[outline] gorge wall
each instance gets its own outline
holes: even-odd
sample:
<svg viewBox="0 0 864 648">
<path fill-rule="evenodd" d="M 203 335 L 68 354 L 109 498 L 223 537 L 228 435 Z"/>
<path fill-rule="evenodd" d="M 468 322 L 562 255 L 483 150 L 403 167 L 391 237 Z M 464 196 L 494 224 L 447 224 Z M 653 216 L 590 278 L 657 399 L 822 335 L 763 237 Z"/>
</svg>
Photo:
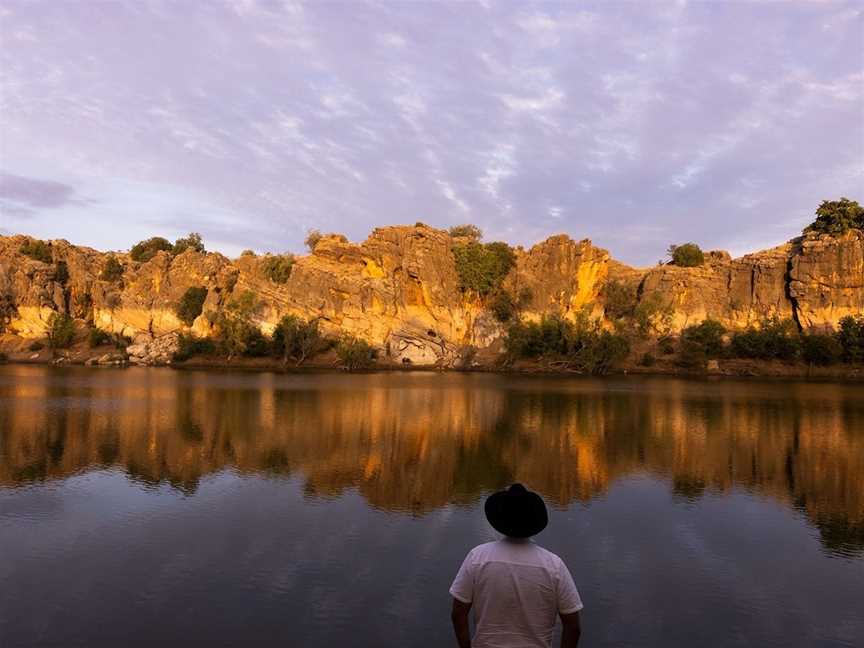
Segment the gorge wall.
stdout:
<svg viewBox="0 0 864 648">
<path fill-rule="evenodd" d="M 113 253 L 123 266 L 122 277 L 111 282 L 99 279 L 108 254 L 61 240 L 49 241 L 54 263 L 45 263 L 21 254 L 25 236 L 0 237 L 0 325 L 5 318 L 6 334 L 28 339 L 44 337 L 51 313 L 66 313 L 85 323 L 141 341 L 185 330 L 200 336 L 213 335 L 212 318 L 238 295 L 250 290 L 257 298 L 252 321 L 268 334 L 287 313 L 318 320 L 326 333 L 359 336 L 378 347 L 387 361 L 453 366 L 468 348 L 493 352 L 500 348 L 505 330 L 478 298 L 461 292 L 451 237 L 446 231 L 420 225 L 378 228 L 361 244 L 350 243 L 341 236 L 325 236 L 310 255 L 297 257 L 286 283 L 271 282 L 265 271 L 266 256 L 247 255 L 231 260 L 222 255 L 189 250 L 177 255 L 159 251 L 149 262 L 137 263 L 124 253 Z M 841 236 L 808 235 L 772 249 L 733 259 L 725 252 L 707 252 L 705 264 L 694 269 L 661 264 L 647 269 L 632 268 L 611 259 L 609 253 L 586 240 L 575 241 L 565 235 L 554 236 L 526 250 L 516 248 L 516 264 L 503 283 L 514 295 L 526 288 L 527 301 L 522 308 L 523 319 L 537 319 L 549 313 L 571 318 L 586 308 L 596 318 L 606 317 L 604 288 L 610 280 L 631 288 L 638 303 L 653 299 L 669 308 L 673 331 L 712 317 L 732 329 L 756 324 L 767 317 L 793 318 L 803 330 L 835 327 L 842 316 L 864 314 L 864 232 L 854 229 Z M 186 289 L 200 285 L 208 290 L 202 313 L 189 328 L 178 319 L 174 309 Z M 57 263 L 64 262 L 69 276 L 59 276 Z"/>
</svg>

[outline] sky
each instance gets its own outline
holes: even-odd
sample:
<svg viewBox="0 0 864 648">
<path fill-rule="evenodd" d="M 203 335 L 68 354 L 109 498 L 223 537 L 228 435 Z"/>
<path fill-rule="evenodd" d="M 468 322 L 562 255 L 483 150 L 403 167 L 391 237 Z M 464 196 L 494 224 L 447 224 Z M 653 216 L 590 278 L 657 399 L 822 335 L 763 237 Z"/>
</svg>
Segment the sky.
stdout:
<svg viewBox="0 0 864 648">
<path fill-rule="evenodd" d="M 375 226 L 421 222 L 440 227 L 469 222 L 482 227 L 487 239 L 528 246 L 558 232 L 592 240 L 626 263 L 650 265 L 663 257 L 669 244 L 690 241 L 737 255 L 782 243 L 800 232 L 822 200 L 846 196 L 864 202 L 864 5 L 854 2 L 587 2 L 554 4 L 518 2 L 292 2 L 256 0 L 0 1 L 0 234 L 24 233 L 107 249 L 126 249 L 139 240 L 157 234 L 172 239 L 197 230 L 210 248 L 234 255 L 245 249 L 301 252 L 307 229 L 333 230 L 361 242 Z"/>
</svg>

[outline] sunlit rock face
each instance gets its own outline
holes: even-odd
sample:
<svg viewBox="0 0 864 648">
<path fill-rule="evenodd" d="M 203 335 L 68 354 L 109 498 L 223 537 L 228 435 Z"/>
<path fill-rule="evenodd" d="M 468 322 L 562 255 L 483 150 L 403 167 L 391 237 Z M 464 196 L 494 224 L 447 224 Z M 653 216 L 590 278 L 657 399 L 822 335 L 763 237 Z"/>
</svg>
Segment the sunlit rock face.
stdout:
<svg viewBox="0 0 864 648">
<path fill-rule="evenodd" d="M 838 238 L 827 236 L 809 236 L 801 240 L 790 260 L 789 275 L 789 295 L 795 306 L 799 323 L 806 328 L 821 328 L 836 322 L 844 316 L 864 313 L 864 232 L 854 230 Z"/>
<path fill-rule="evenodd" d="M 516 296 L 521 290 L 527 289 L 531 296 L 523 314 L 528 319 L 538 319 L 546 314 L 553 313 L 572 318 L 585 307 L 599 315 L 603 311 L 598 297 L 609 272 L 609 254 L 606 250 L 596 247 L 587 239 L 577 242 L 565 235 L 556 235 L 517 255 L 517 266 L 508 279 L 508 286 Z"/>
<path fill-rule="evenodd" d="M 725 251 L 707 252 L 704 265 L 692 268 L 662 265 L 647 270 L 640 286 L 640 295 L 642 299 L 656 295 L 662 303 L 670 305 L 673 312 L 673 327 L 676 331 L 709 318 L 719 321 L 730 328 L 743 328 L 772 316 L 783 318 L 793 317 L 792 304 L 786 295 L 786 274 L 791 245 L 787 244 L 732 260 Z"/>
<path fill-rule="evenodd" d="M 43 337 L 52 312 L 67 313 L 80 320 L 144 343 L 168 334 L 189 330 L 200 336 L 213 335 L 218 313 L 248 290 L 255 296 L 251 319 L 267 334 L 288 314 L 318 320 L 322 329 L 333 336 L 354 335 L 376 345 L 386 361 L 404 364 L 454 366 L 470 347 L 493 354 L 500 348 L 504 330 L 478 299 L 461 292 L 452 248 L 454 241 L 447 232 L 420 224 L 378 228 L 362 244 L 351 243 L 341 236 L 325 236 L 310 255 L 298 257 L 286 283 L 274 283 L 265 272 L 267 257 L 250 255 L 232 261 L 219 254 L 188 251 L 176 256 L 161 251 L 147 263 L 134 262 L 125 253 L 113 253 L 123 267 L 123 276 L 107 282 L 101 278 L 108 254 L 59 240 L 49 242 L 54 263 L 33 260 L 20 253 L 25 236 L 0 237 L 0 304 L 13 304 L 6 329 L 23 338 Z M 638 300 L 656 299 L 671 308 L 673 331 L 712 317 L 732 329 L 757 324 L 766 317 L 794 318 L 804 329 L 835 327 L 844 315 L 864 313 L 864 232 L 853 231 L 841 237 L 811 236 L 733 260 L 727 252 L 709 252 L 704 265 L 693 269 L 661 264 L 648 269 L 635 269 L 610 259 L 608 251 L 563 235 L 554 236 L 526 250 L 516 249 L 516 265 L 503 284 L 514 295 L 529 294 L 521 316 L 531 321 L 552 314 L 574 319 L 582 311 L 603 318 L 603 286 L 612 279 L 631 286 Z M 202 313 L 189 328 L 177 318 L 175 307 L 190 286 L 208 289 Z M 65 262 L 69 277 L 58 276 L 57 262 Z"/>
</svg>

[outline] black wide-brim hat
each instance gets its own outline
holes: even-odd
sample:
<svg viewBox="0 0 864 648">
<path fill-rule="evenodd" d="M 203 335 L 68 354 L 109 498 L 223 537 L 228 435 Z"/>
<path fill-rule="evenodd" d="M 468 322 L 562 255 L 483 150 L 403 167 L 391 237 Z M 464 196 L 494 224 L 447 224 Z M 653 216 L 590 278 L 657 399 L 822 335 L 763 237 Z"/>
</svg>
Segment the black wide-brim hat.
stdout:
<svg viewBox="0 0 864 648">
<path fill-rule="evenodd" d="M 505 490 L 494 493 L 487 498 L 484 508 L 487 519 L 495 530 L 507 536 L 517 538 L 525 538 L 535 535 L 543 530 L 548 525 L 548 515 L 546 507 L 541 497 L 535 493 L 529 491 L 521 484 L 515 483 Z"/>
</svg>

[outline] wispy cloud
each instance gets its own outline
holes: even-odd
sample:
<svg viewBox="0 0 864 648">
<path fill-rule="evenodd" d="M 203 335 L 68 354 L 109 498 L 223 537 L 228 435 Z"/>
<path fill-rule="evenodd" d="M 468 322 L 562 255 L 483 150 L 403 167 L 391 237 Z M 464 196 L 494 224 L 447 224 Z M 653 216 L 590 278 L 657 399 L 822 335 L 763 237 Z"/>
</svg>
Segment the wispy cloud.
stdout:
<svg viewBox="0 0 864 648">
<path fill-rule="evenodd" d="M 823 198 L 840 195 L 864 198 L 864 68 L 864 13 L 855 2 L 760 4 L 667 3 L 617 8 L 598 3 L 529 6 L 498 2 L 413 4 L 271 2 L 267 0 L 167 3 L 118 2 L 81 4 L 4 0 L 0 16 L 0 110 L 2 114 L 0 226 L 125 248 L 136 236 L 200 229 L 213 245 L 230 249 L 242 228 L 245 248 L 300 249 L 307 227 L 344 232 L 357 240 L 379 224 L 422 221 L 441 226 L 472 219 L 492 237 L 524 245 L 562 230 L 578 238 L 589 236 L 624 260 L 648 264 L 664 254 L 668 236 L 713 248 L 792 236 Z"/>
</svg>

